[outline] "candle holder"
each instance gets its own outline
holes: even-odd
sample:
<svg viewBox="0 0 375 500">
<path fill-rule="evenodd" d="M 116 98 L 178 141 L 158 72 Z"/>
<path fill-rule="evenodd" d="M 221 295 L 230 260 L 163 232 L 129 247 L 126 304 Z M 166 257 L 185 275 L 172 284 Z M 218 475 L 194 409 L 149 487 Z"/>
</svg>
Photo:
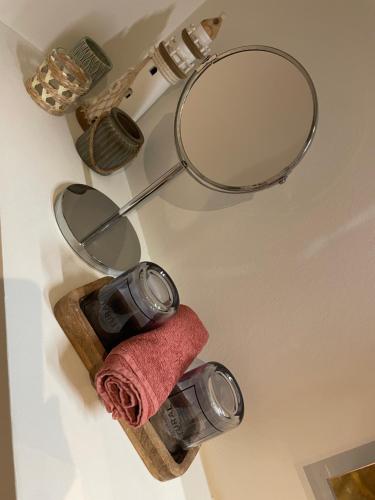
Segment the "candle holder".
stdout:
<svg viewBox="0 0 375 500">
<path fill-rule="evenodd" d="M 97 43 L 91 38 L 86 36 L 81 39 L 69 53 L 70 57 L 92 78 L 92 87 L 94 87 L 98 82 L 101 79 L 112 69 L 112 62 Z"/>
</svg>

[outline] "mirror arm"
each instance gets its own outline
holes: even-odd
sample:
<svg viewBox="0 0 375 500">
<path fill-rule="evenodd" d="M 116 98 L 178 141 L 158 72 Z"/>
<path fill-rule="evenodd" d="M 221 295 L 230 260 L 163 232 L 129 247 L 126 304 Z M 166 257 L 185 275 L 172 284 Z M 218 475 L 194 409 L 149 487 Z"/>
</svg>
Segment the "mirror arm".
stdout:
<svg viewBox="0 0 375 500">
<path fill-rule="evenodd" d="M 146 188 L 134 197 L 123 206 L 117 212 L 107 219 L 99 226 L 90 232 L 80 243 L 81 245 L 86 246 L 99 236 L 101 234 L 119 221 L 122 217 L 128 213 L 165 184 L 172 179 L 178 174 L 184 170 L 184 167 L 180 162 L 171 168 Z"/>
</svg>

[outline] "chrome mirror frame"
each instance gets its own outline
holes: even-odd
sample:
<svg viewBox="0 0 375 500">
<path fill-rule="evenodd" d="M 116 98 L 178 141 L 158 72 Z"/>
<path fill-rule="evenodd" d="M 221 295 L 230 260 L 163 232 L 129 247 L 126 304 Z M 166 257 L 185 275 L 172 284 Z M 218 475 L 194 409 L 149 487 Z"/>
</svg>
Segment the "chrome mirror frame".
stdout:
<svg viewBox="0 0 375 500">
<path fill-rule="evenodd" d="M 273 47 L 261 45 L 248 45 L 229 50 L 218 55 L 211 55 L 195 70 L 187 82 L 179 99 L 174 123 L 175 141 L 177 152 L 182 164 L 190 175 L 201 184 L 210 189 L 225 193 L 250 193 L 262 190 L 285 182 L 288 176 L 301 160 L 309 148 L 314 137 L 317 126 L 318 118 L 318 102 L 317 93 L 313 82 L 309 74 L 302 64 L 289 54 Z M 257 184 L 244 186 L 230 186 L 219 183 L 212 180 L 203 175 L 195 165 L 190 161 L 183 144 L 181 126 L 181 121 L 185 103 L 194 84 L 199 80 L 208 68 L 231 55 L 246 51 L 258 51 L 269 52 L 282 57 L 294 65 L 302 74 L 306 80 L 310 89 L 313 103 L 313 114 L 312 123 L 307 137 L 301 149 L 295 159 L 289 164 L 282 168 L 279 173 L 263 182 Z"/>
</svg>

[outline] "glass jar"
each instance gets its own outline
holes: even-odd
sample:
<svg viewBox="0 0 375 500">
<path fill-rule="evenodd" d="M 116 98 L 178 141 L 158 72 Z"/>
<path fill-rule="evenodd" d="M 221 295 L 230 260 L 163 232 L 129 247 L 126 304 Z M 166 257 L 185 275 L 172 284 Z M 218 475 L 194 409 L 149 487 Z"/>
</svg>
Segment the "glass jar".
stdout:
<svg viewBox="0 0 375 500">
<path fill-rule="evenodd" d="M 234 377 L 222 364 L 215 362 L 209 362 L 185 373 L 159 411 L 150 420 L 156 430 L 170 452 L 174 453 L 180 449 L 188 449 L 238 426 L 242 421 L 244 414 L 244 403 L 240 388 Z"/>
<path fill-rule="evenodd" d="M 179 297 L 178 292 L 172 280 L 160 266 L 150 262 L 143 262 L 119 276 L 108 284 L 84 298 L 80 305 L 85 315 L 106 349 L 108 351 L 124 340 L 136 334 L 156 328 L 162 324 L 176 313 L 179 305 Z"/>
</svg>

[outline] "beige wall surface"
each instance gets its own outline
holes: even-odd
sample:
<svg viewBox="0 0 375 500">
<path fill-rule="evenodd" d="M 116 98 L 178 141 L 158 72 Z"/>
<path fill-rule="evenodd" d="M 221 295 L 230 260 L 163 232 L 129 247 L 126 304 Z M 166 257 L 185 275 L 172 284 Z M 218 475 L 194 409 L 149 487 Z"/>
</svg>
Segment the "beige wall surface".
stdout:
<svg viewBox="0 0 375 500">
<path fill-rule="evenodd" d="M 285 184 L 241 201 L 216 193 L 207 193 L 184 173 L 138 210 L 151 258 L 166 267 L 178 285 L 183 301 L 194 307 L 211 332 L 210 342 L 203 354 L 205 358 L 221 361 L 235 373 L 243 389 L 246 405 L 246 418 L 241 428 L 204 445 L 203 456 L 215 500 L 302 500 L 311 496 L 303 472 L 303 465 L 375 439 L 374 363 L 375 203 L 374 139 L 375 75 L 373 52 L 375 45 L 375 6 L 372 1 L 326 0 L 271 0 L 235 1 L 218 0 L 205 3 L 193 16 L 194 21 L 223 9 L 228 13 L 218 46 L 224 49 L 243 44 L 263 44 L 272 45 L 291 53 L 308 69 L 316 85 L 320 108 L 318 131 L 311 150 Z M 173 112 L 178 94 L 177 89 L 158 102 L 140 122 L 147 139 L 142 155 L 126 170 L 134 194 L 173 163 L 176 158 L 173 148 Z"/>
<path fill-rule="evenodd" d="M 124 60 L 124 64 L 129 64 L 129 56 L 135 52 L 146 50 L 158 37 L 167 35 L 196 8 L 204 2 L 200 0 L 178 1 L 164 0 L 139 0 L 135 1 L 105 0 L 67 0 L 63 3 L 56 0 L 2 0 L 0 4 L 0 19 L 6 24 L 32 43 L 38 48 L 42 50 L 52 47 L 57 43 L 67 47 L 84 35 L 90 35 L 101 44 L 103 44 L 108 54 L 116 59 L 116 65 L 119 70 L 118 58 Z"/>
</svg>

